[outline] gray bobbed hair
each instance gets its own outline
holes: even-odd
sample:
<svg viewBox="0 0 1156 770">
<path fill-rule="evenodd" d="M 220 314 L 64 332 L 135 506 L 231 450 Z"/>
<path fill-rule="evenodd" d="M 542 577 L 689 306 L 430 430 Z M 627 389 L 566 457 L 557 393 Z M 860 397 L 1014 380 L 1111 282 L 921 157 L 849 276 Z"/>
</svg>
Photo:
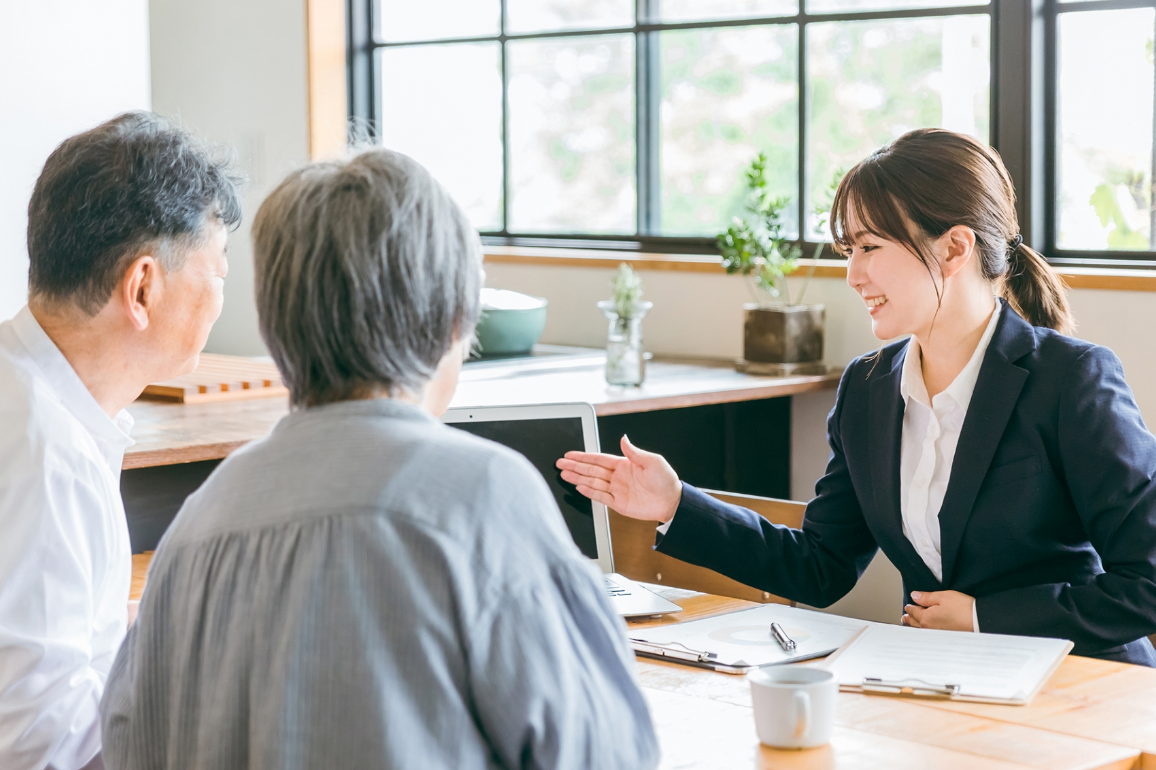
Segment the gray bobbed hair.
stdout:
<svg viewBox="0 0 1156 770">
<path fill-rule="evenodd" d="M 471 338 L 480 313 L 481 249 L 477 232 L 443 187 L 419 163 L 397 152 L 374 148 L 338 162 L 314 163 L 289 175 L 263 203 L 253 224 L 257 303 L 260 331 L 288 386 L 293 406 L 311 406 L 370 395 L 376 391 L 416 393 L 429 380 L 456 337 Z"/>
</svg>

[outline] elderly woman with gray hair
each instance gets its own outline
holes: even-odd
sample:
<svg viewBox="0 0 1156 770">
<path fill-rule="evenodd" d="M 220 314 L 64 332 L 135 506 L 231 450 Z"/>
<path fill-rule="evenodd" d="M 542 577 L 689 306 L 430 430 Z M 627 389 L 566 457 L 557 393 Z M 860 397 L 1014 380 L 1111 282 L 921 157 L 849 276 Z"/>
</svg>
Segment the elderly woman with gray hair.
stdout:
<svg viewBox="0 0 1156 770">
<path fill-rule="evenodd" d="M 268 436 L 231 455 L 184 505 L 156 553 L 136 622 L 111 671 L 102 711 L 106 764 L 111 770 L 170 768 L 650 768 L 658 762 L 656 741 L 619 620 L 607 603 L 601 577 L 573 544 L 546 484 L 524 457 L 443 425 L 435 418 L 447 409 L 479 312 L 481 253 L 476 233 L 442 187 L 418 163 L 393 152 L 374 149 L 342 162 L 313 164 L 289 176 L 264 203 L 253 226 L 260 330 L 290 390 L 293 409 Z"/>
</svg>

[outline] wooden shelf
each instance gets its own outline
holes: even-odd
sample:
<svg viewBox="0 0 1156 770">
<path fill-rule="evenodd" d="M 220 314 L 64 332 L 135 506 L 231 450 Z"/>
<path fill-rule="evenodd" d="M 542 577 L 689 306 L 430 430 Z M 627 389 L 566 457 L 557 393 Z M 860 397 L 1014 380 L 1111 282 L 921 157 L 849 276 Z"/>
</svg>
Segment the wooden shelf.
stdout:
<svg viewBox="0 0 1156 770">
<path fill-rule="evenodd" d="M 588 358 L 574 366 L 563 360 L 556 364 L 519 360 L 502 366 L 466 367 L 452 405 L 458 407 L 584 402 L 593 404 L 599 417 L 778 397 L 836 388 L 841 370 L 818 376 L 790 377 L 758 377 L 736 372 L 728 360 L 657 358 L 648 365 L 646 383 L 637 389 L 606 385 L 602 362 Z M 289 412 L 287 398 L 273 398 L 227 403 L 176 404 L 136 401 L 128 408 L 136 421 L 132 434 L 137 443 L 126 452 L 122 468 L 129 469 L 220 459 L 252 440 L 267 435 L 279 419 Z"/>
<path fill-rule="evenodd" d="M 636 269 L 702 273 L 725 274 L 719 257 L 708 255 L 657 254 L 603 250 L 585 250 L 550 248 L 504 247 L 485 247 L 485 261 L 494 264 L 516 264 L 563 267 L 584 267 L 613 269 L 623 262 L 629 262 Z M 1056 269 L 1069 288 L 1138 291 L 1156 291 L 1156 271 L 1100 268 L 1065 268 Z M 818 260 L 814 277 L 846 279 L 846 262 L 841 260 Z M 803 276 L 815 261 L 803 259 L 795 275 Z"/>
</svg>

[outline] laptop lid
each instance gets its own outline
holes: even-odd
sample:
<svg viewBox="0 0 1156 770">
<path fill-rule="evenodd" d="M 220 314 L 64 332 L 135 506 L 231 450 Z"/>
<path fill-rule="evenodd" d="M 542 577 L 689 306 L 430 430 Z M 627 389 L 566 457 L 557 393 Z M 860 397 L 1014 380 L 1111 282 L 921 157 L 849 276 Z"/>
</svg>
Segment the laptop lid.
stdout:
<svg viewBox="0 0 1156 770">
<path fill-rule="evenodd" d="M 582 553 L 596 562 L 603 573 L 614 573 L 607 509 L 605 505 L 592 501 L 578 493 L 575 486 L 564 481 L 554 463 L 568 451 L 600 452 L 596 416 L 592 405 L 584 403 L 525 406 L 466 408 L 449 409 L 442 418 L 443 422 L 476 435 L 504 445 L 524 455 L 543 477 L 552 492 L 572 537 Z"/>
</svg>

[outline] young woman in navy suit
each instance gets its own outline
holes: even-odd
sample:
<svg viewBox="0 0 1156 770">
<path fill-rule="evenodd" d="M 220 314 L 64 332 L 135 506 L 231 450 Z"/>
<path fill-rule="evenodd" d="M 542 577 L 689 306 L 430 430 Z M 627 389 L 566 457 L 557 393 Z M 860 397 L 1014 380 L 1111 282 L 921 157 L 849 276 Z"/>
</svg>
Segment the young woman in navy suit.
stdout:
<svg viewBox="0 0 1156 770">
<path fill-rule="evenodd" d="M 835 242 L 848 256 L 848 281 L 869 311 L 874 334 L 881 339 L 909 338 L 854 361 L 844 372 L 827 426 L 831 456 L 799 530 L 773 525 L 751 511 L 717 501 L 680 480 L 665 459 L 622 440 L 623 457 L 574 452 L 558 462 L 563 477 L 585 495 L 631 517 L 660 522 L 657 550 L 793 600 L 825 607 L 847 594 L 880 548 L 903 575 L 906 624 L 919 627 L 1065 638 L 1074 641 L 1076 654 L 1156 666 L 1156 654 L 1146 636 L 1156 632 L 1156 441 L 1143 422 L 1117 357 L 1109 350 L 1069 337 L 1073 325 L 1061 281 L 1040 255 L 1021 243 L 1011 181 L 997 153 L 974 139 L 947 131 L 918 129 L 876 152 L 847 173 L 837 192 L 830 222 Z"/>
</svg>

